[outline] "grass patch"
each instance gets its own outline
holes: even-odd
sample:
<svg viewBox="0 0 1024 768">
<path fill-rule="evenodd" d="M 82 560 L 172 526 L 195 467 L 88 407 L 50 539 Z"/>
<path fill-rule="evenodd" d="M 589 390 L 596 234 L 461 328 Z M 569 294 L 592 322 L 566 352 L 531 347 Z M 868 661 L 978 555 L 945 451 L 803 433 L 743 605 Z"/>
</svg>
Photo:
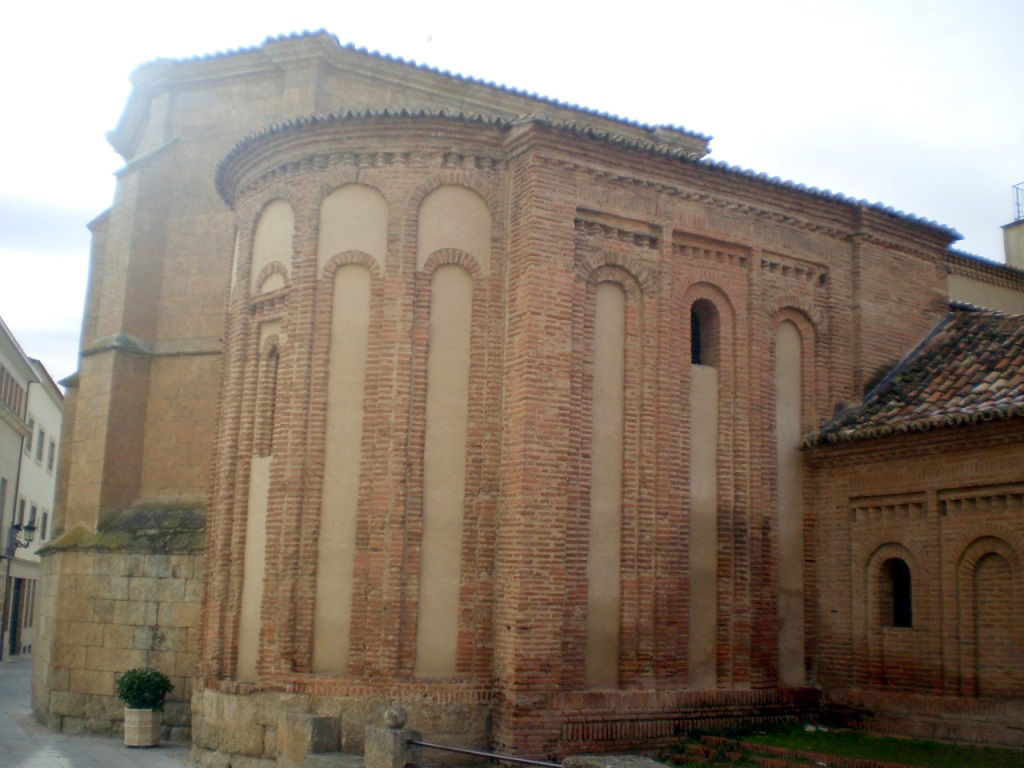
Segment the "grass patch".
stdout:
<svg viewBox="0 0 1024 768">
<path fill-rule="evenodd" d="M 747 741 L 794 749 L 899 763 L 930 768 L 1022 768 L 1024 764 L 1024 751 L 989 747 L 978 747 L 929 741 L 878 736 L 862 732 L 836 731 L 823 731 L 805 732 L 801 726 L 790 726 L 767 732 L 752 733 L 742 737 Z"/>
</svg>

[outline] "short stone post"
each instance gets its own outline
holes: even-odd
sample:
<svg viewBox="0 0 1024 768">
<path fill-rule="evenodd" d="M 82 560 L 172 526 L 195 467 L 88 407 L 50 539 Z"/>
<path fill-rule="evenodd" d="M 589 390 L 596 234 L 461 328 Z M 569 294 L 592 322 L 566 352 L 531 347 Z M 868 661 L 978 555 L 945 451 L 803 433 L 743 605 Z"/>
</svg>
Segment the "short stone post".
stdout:
<svg viewBox="0 0 1024 768">
<path fill-rule="evenodd" d="M 392 704 L 385 713 L 385 726 L 365 726 L 364 763 L 365 768 L 405 768 L 405 766 L 415 764 L 418 758 L 418 747 L 407 744 L 411 740 L 420 740 L 421 733 L 403 728 L 407 721 L 407 713 L 399 706 Z"/>
<path fill-rule="evenodd" d="M 277 722 L 277 745 L 278 765 L 284 768 L 295 768 L 303 763 L 308 755 L 334 752 L 338 752 L 340 745 L 340 722 L 337 718 L 306 713 L 286 712 L 280 715 Z"/>
</svg>

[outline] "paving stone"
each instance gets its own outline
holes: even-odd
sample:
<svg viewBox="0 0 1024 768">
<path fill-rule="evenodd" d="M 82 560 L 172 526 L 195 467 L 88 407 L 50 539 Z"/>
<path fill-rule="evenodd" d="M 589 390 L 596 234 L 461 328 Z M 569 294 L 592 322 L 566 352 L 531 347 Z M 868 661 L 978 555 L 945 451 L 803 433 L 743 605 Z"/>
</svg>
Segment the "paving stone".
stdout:
<svg viewBox="0 0 1024 768">
<path fill-rule="evenodd" d="M 180 744 L 163 745 L 149 750 L 125 747 L 119 736 L 85 735 L 91 731 L 111 732 L 112 722 L 89 702 L 97 697 L 86 697 L 81 717 L 63 717 L 65 727 L 78 730 L 82 735 L 54 732 L 35 720 L 31 713 L 31 658 L 20 658 L 0 665 L 0 768 L 183 768 L 190 765 L 188 747 Z M 273 768 L 273 760 L 250 765 L 234 764 L 241 768 Z M 69 698 L 67 702 L 77 708 L 82 705 L 82 700 Z M 209 768 L 226 768 L 226 764 L 214 766 L 210 763 Z"/>
</svg>

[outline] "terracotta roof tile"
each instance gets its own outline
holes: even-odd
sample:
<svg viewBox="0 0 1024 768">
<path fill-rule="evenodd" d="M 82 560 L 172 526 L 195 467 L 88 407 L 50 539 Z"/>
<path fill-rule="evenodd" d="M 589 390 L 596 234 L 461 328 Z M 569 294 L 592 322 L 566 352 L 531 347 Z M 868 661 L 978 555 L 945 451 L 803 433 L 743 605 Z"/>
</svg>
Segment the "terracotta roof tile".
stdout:
<svg viewBox="0 0 1024 768">
<path fill-rule="evenodd" d="M 1024 315 L 1002 313 L 956 304 L 950 313 L 914 351 L 891 371 L 866 397 L 861 405 L 842 412 L 805 439 L 805 445 L 812 446 L 881 437 L 886 435 L 973 423 L 977 421 L 1024 416 Z"/>
</svg>

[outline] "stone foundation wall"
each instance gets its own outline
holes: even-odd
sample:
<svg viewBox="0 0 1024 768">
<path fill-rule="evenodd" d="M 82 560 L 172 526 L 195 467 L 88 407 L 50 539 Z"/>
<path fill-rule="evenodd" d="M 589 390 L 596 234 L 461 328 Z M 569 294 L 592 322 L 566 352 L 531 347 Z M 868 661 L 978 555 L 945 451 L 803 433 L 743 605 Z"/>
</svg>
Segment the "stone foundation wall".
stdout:
<svg viewBox="0 0 1024 768">
<path fill-rule="evenodd" d="M 178 546 L 169 543 L 166 532 L 131 525 L 140 522 L 137 512 L 125 525 L 92 533 L 77 528 L 62 535 L 43 553 L 39 628 L 33 664 L 33 712 L 49 728 L 69 733 L 119 733 L 123 726 L 123 704 L 115 695 L 115 680 L 130 667 L 153 666 L 167 674 L 175 687 L 166 700 L 163 716 L 163 738 L 178 741 L 190 739 L 190 698 L 198 644 L 198 621 L 202 591 L 202 561 L 200 553 L 132 551 L 132 544 L 144 539 L 153 548 L 183 549 L 181 537 L 195 544 L 195 532 L 177 530 Z M 118 543 L 130 551 L 110 549 Z M 165 524 L 176 517 L 172 512 Z"/>
<path fill-rule="evenodd" d="M 901 736 L 1024 747 L 1024 708 L 1019 700 L 984 699 L 956 696 L 933 696 L 860 690 L 837 690 L 827 692 L 823 711 L 839 724 L 849 727 Z"/>
<path fill-rule="evenodd" d="M 363 754 L 365 726 L 383 724 L 385 711 L 395 700 L 407 711 L 409 727 L 423 732 L 427 739 L 448 745 L 480 749 L 489 749 L 491 705 L 484 703 L 442 703 L 419 700 L 396 700 L 382 695 L 336 696 L 270 691 L 251 693 L 226 693 L 208 689 L 195 692 L 192 697 L 193 729 L 193 757 L 206 768 L 221 768 L 228 765 L 273 766 L 277 756 L 277 727 L 279 716 L 289 712 L 311 713 L 339 718 L 341 725 L 341 752 Z M 453 756 L 440 752 L 430 754 L 430 765 L 449 765 Z"/>
</svg>

